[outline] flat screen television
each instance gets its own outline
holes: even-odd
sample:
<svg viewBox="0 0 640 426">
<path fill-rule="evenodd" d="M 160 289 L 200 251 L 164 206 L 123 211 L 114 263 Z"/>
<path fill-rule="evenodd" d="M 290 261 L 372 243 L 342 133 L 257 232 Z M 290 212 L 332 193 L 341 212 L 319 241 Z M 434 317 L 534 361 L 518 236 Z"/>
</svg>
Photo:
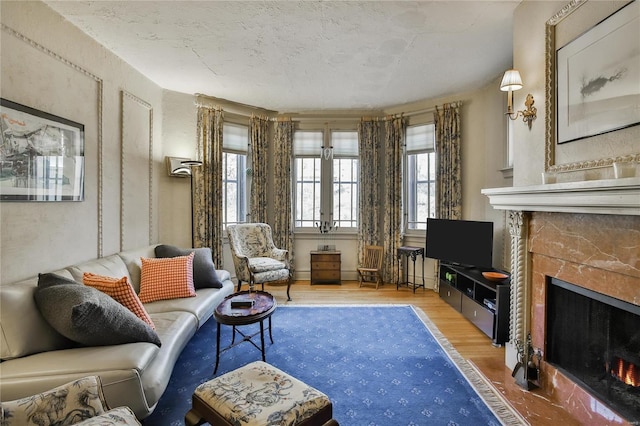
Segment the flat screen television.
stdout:
<svg viewBox="0 0 640 426">
<path fill-rule="evenodd" d="M 448 263 L 469 267 L 492 268 L 493 230 L 493 222 L 443 219 L 428 218 L 427 223 L 425 256 Z"/>
</svg>

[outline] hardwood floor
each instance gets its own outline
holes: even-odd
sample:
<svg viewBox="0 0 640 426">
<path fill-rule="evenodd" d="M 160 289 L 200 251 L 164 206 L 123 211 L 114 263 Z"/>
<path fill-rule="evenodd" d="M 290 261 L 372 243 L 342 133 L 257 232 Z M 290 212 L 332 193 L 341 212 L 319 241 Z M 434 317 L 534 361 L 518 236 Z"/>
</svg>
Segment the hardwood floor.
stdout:
<svg viewBox="0 0 640 426">
<path fill-rule="evenodd" d="M 395 285 L 385 284 L 377 290 L 373 287 L 359 287 L 357 282 L 344 282 L 340 285 L 310 285 L 309 281 L 296 281 L 291 287 L 292 301 L 287 301 L 286 286 L 266 285 L 265 289 L 275 296 L 279 305 L 336 304 L 411 304 L 422 309 L 462 356 L 473 363 L 477 368 L 518 412 L 533 426 L 559 425 L 568 426 L 581 424 L 559 406 L 553 404 L 541 390 L 527 392 L 516 385 L 511 373 L 504 364 L 504 348 L 492 346 L 489 338 L 441 299 L 438 294 L 431 290 L 417 289 L 415 295 L 411 288 L 403 287 L 397 290 Z"/>
</svg>

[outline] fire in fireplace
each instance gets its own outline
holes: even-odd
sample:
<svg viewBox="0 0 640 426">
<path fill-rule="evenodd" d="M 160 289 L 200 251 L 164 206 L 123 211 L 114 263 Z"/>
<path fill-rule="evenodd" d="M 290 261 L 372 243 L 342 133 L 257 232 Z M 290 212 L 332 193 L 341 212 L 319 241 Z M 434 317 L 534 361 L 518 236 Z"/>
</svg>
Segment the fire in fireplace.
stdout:
<svg viewBox="0 0 640 426">
<path fill-rule="evenodd" d="M 547 301 L 546 360 L 590 393 L 600 399 L 612 409 L 631 421 L 640 420 L 640 307 L 557 279 L 549 277 L 547 281 Z"/>
<path fill-rule="evenodd" d="M 611 370 L 611 375 L 627 385 L 634 387 L 640 387 L 640 367 L 635 364 L 631 362 L 626 361 L 621 358 L 615 357 L 613 367 Z"/>
</svg>

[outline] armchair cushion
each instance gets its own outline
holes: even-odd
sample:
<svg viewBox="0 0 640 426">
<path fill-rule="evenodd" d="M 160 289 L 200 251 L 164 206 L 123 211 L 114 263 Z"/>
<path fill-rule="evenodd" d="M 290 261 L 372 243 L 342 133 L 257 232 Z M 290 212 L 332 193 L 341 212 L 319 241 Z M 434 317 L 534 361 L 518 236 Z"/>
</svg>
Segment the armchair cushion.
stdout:
<svg viewBox="0 0 640 426">
<path fill-rule="evenodd" d="M 105 412 L 107 405 L 104 399 L 100 380 L 98 376 L 88 376 L 60 386 L 36 395 L 12 401 L 2 402 L 0 423 L 4 426 L 49 425 L 57 424 L 62 425 L 74 424 L 93 417 L 101 415 Z"/>
<path fill-rule="evenodd" d="M 257 273 L 286 269 L 286 263 L 271 258 L 265 257 L 256 257 L 254 258 L 250 258 L 248 262 L 250 270 L 255 273 Z"/>
<path fill-rule="evenodd" d="M 132 425 L 141 425 L 132 410 L 128 407 L 123 406 L 108 411 L 98 416 L 88 419 L 76 424 L 78 426 L 109 426 Z"/>
</svg>

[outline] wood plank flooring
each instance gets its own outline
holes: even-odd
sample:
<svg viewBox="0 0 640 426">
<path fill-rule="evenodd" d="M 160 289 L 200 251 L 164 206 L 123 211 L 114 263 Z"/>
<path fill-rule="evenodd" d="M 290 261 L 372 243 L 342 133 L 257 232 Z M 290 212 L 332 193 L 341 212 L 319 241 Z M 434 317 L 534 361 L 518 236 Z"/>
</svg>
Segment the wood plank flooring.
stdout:
<svg viewBox="0 0 640 426">
<path fill-rule="evenodd" d="M 511 373 L 504 364 L 504 347 L 493 347 L 488 337 L 447 304 L 432 290 L 417 289 L 415 295 L 411 288 L 403 287 L 397 290 L 395 285 L 386 284 L 377 289 L 367 286 L 359 287 L 357 282 L 345 281 L 340 285 L 310 285 L 309 281 L 296 281 L 291 287 L 290 293 L 293 300 L 287 301 L 286 286 L 274 285 L 266 285 L 265 290 L 273 294 L 276 298 L 279 305 L 338 304 L 411 304 L 422 309 L 462 356 L 471 361 L 515 409 L 533 426 L 559 425 L 568 426 L 581 424 L 564 410 L 551 402 L 541 390 L 527 392 L 516 385 Z"/>
</svg>

